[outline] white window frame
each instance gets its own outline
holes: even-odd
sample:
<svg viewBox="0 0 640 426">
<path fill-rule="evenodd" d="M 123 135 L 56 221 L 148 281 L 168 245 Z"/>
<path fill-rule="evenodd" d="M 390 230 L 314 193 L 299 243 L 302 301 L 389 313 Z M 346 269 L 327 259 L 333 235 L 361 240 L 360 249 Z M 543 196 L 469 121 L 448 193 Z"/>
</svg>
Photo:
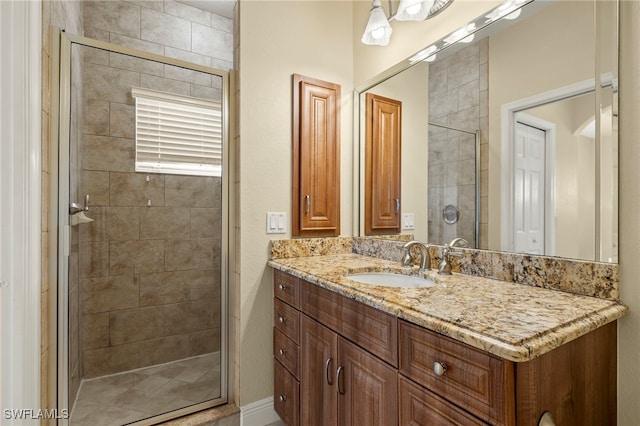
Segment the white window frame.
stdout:
<svg viewBox="0 0 640 426">
<path fill-rule="evenodd" d="M 222 177 L 222 103 L 198 98 L 133 87 L 131 93 L 135 100 L 135 122 L 136 134 L 135 146 L 136 150 L 135 167 L 136 172 L 207 176 Z M 175 130 L 184 126 L 187 135 L 189 124 L 193 124 L 192 139 L 185 138 L 182 134 L 178 134 Z M 179 160 L 184 157 L 184 162 Z"/>
</svg>

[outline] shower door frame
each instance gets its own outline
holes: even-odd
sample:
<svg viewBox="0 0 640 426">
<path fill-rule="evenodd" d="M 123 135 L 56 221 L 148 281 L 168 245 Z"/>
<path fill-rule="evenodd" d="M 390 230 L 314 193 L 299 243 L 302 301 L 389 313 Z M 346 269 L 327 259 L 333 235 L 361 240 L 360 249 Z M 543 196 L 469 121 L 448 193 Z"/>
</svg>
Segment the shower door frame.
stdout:
<svg viewBox="0 0 640 426">
<path fill-rule="evenodd" d="M 223 117 L 222 142 L 222 216 L 220 326 L 220 397 L 135 422 L 136 425 L 150 425 L 217 406 L 228 402 L 229 379 L 229 323 L 228 319 L 229 305 L 229 202 L 230 152 L 229 148 L 230 102 L 230 77 L 229 72 L 184 61 L 67 33 L 53 27 L 52 32 L 52 82 L 51 87 L 52 109 L 50 134 L 52 163 L 51 178 L 51 223 L 57 232 L 52 232 L 51 246 L 57 248 L 56 261 L 57 271 L 51 271 L 53 283 L 57 283 L 52 299 L 51 308 L 52 341 L 57 342 L 57 351 L 52 351 L 55 359 L 48 365 L 56 371 L 54 390 L 55 398 L 49 398 L 54 401 L 58 410 L 66 409 L 71 410 L 69 398 L 69 346 L 68 299 L 69 274 L 68 267 L 71 229 L 69 221 L 70 189 L 70 162 L 69 157 L 71 105 L 71 54 L 73 44 L 95 48 L 214 75 L 222 78 L 222 113 Z M 58 425 L 65 426 L 69 425 L 69 419 L 58 419 Z"/>
</svg>

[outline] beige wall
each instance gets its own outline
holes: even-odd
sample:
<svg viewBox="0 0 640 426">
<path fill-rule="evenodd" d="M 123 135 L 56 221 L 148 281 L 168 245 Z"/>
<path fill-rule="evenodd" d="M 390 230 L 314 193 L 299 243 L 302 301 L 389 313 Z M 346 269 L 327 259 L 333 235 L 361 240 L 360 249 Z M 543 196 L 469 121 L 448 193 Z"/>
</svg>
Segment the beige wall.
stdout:
<svg viewBox="0 0 640 426">
<path fill-rule="evenodd" d="M 640 357 L 640 283 L 637 279 L 640 275 L 640 263 L 637 258 L 640 254 L 640 223 L 637 212 L 640 211 L 640 169 L 637 165 L 640 160 L 640 119 L 640 34 L 640 1 L 621 1 L 620 6 L 620 125 L 620 261 L 621 277 L 621 299 L 630 309 L 630 313 L 619 321 L 618 336 L 618 424 L 622 426 L 636 424 L 640 418 L 640 405 L 637 400 L 640 393 L 640 369 L 637 362 Z"/>
<path fill-rule="evenodd" d="M 548 7 L 522 23 L 500 32 L 498 35 L 490 37 L 489 46 L 489 132 L 492 136 L 489 143 L 489 200 L 488 204 L 489 224 L 489 236 L 488 247 L 493 249 L 501 247 L 500 230 L 501 170 L 500 166 L 501 148 L 501 106 L 506 103 L 515 101 L 540 93 L 592 78 L 594 70 L 593 56 L 595 47 L 593 43 L 593 4 L 589 2 L 559 2 Z M 572 25 L 572 31 L 565 30 L 568 20 L 585 23 L 581 25 Z M 551 74 L 548 70 L 554 70 Z"/>
<path fill-rule="evenodd" d="M 306 2 L 276 1 L 248 1 L 240 3 L 240 125 L 241 155 L 239 160 L 240 172 L 239 218 L 241 230 L 240 243 L 240 258 L 236 262 L 240 275 L 235 277 L 240 282 L 239 379 L 239 403 L 243 405 L 268 397 L 273 391 L 272 330 L 272 274 L 266 263 L 269 257 L 269 239 L 290 237 L 290 227 L 287 235 L 267 235 L 265 229 L 266 211 L 286 211 L 291 225 L 292 115 L 292 74 L 296 73 L 340 84 L 342 88 L 341 121 L 341 235 L 351 235 L 352 171 L 352 108 L 353 54 L 351 42 L 352 6 L 350 2 L 310 1 Z"/>
</svg>

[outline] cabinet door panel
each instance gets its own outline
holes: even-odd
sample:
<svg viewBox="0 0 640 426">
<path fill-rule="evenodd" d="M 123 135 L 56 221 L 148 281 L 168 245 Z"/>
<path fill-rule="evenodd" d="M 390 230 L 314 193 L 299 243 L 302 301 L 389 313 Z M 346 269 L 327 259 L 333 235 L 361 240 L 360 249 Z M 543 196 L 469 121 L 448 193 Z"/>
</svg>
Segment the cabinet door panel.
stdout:
<svg viewBox="0 0 640 426">
<path fill-rule="evenodd" d="M 395 233 L 400 232 L 401 169 L 401 102 L 373 94 L 367 92 L 366 99 L 366 138 L 365 161 L 365 231 L 367 235 Z"/>
<path fill-rule="evenodd" d="M 328 236 L 339 235 L 340 177 L 340 142 L 339 138 L 340 118 L 340 86 L 335 84 L 295 74 L 294 79 L 294 117 L 293 134 L 294 168 L 293 202 L 294 208 L 293 223 L 293 236 Z"/>
<path fill-rule="evenodd" d="M 338 349 L 341 372 L 337 377 L 339 394 L 338 399 L 338 424 L 342 426 L 390 426 L 397 425 L 397 371 L 377 358 L 341 337 L 339 337 Z"/>
<path fill-rule="evenodd" d="M 297 378 L 299 378 L 299 349 L 297 344 L 274 327 L 274 358 L 278 361 Z"/>
<path fill-rule="evenodd" d="M 294 276 L 278 270 L 274 270 L 274 296 L 283 301 L 296 308 L 299 308 L 299 279 Z"/>
<path fill-rule="evenodd" d="M 336 415 L 337 407 L 337 393 L 335 381 L 335 374 L 337 366 L 337 334 L 306 316 L 301 314 L 301 339 L 300 343 L 301 351 L 301 424 L 311 426 L 335 426 L 337 421 Z"/>
<path fill-rule="evenodd" d="M 274 299 L 274 326 L 297 344 L 299 341 L 299 320 L 300 312 L 283 302 L 277 299 Z"/>
</svg>

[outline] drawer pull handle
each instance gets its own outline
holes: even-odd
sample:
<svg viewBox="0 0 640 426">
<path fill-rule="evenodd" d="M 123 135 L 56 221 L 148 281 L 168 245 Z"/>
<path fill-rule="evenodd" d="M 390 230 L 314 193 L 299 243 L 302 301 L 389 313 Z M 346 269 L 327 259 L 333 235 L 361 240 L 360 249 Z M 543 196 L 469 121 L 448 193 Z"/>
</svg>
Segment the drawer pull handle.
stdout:
<svg viewBox="0 0 640 426">
<path fill-rule="evenodd" d="M 437 362 L 437 361 L 433 363 L 433 369 L 434 373 L 438 376 L 443 376 L 447 370 L 447 365 L 443 362 Z"/>
<path fill-rule="evenodd" d="M 279 323 L 283 323 L 285 322 L 285 318 L 282 316 L 278 316 L 278 321 Z"/>
<path fill-rule="evenodd" d="M 341 379 L 344 368 L 341 365 L 337 370 L 336 377 L 338 392 L 340 395 L 344 395 L 345 393 L 343 382 Z"/>
<path fill-rule="evenodd" d="M 285 291 L 287 287 L 283 284 L 279 284 L 278 287 L 281 291 Z"/>
<path fill-rule="evenodd" d="M 279 355 L 283 356 L 285 354 L 285 350 L 283 349 L 279 349 L 278 354 L 279 352 Z"/>
<path fill-rule="evenodd" d="M 331 386 L 333 385 L 333 382 L 331 380 L 331 376 L 329 373 L 329 368 L 332 362 L 332 358 L 328 358 L 325 362 L 325 373 L 327 384 Z"/>
<path fill-rule="evenodd" d="M 285 402 L 286 400 L 286 396 L 284 395 L 280 395 L 279 397 L 279 401 L 281 402 Z"/>
</svg>

